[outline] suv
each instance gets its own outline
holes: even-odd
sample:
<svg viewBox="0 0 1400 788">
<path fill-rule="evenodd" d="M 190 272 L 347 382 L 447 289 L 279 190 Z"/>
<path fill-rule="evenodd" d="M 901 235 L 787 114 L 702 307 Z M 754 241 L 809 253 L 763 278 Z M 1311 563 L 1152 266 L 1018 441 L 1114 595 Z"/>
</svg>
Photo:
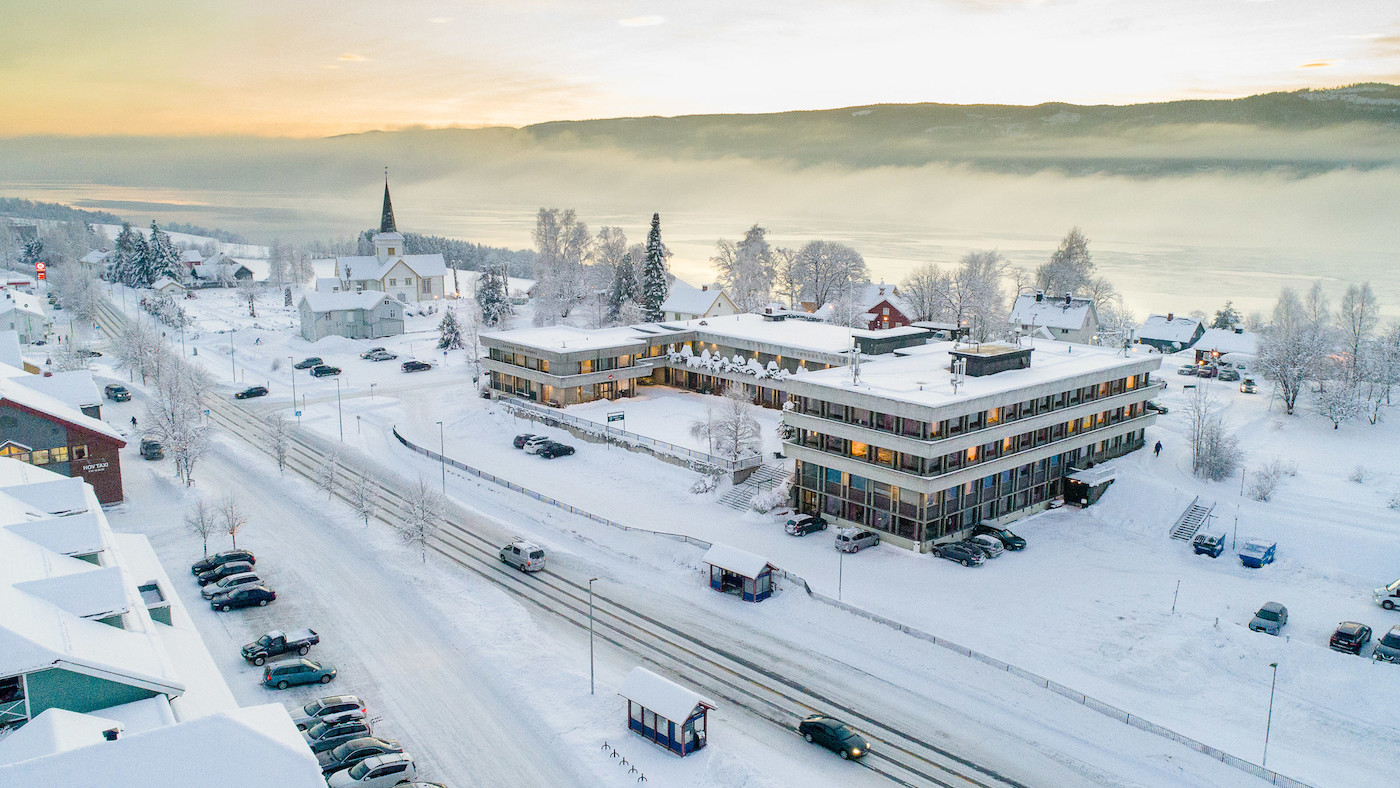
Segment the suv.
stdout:
<svg viewBox="0 0 1400 788">
<path fill-rule="evenodd" d="M 1361 651 L 1371 639 L 1372 631 L 1370 627 L 1360 623 L 1347 621 L 1340 623 L 1329 640 L 1329 646 L 1332 650 L 1359 655 Z"/>
<path fill-rule="evenodd" d="M 973 530 L 973 534 L 990 536 L 1000 541 L 1004 548 L 1009 551 L 1017 551 L 1025 549 L 1027 541 L 1007 529 L 986 525 L 978 525 Z"/>
<path fill-rule="evenodd" d="M 295 364 L 294 368 L 299 370 L 304 369 L 309 369 L 323 364 L 323 360 L 319 357 L 309 357 Z"/>
<path fill-rule="evenodd" d="M 1255 382 L 1252 378 L 1244 378 L 1240 385 L 1240 391 L 1243 393 L 1247 393 L 1252 394 L 1257 393 L 1257 386 Z"/>
<path fill-rule="evenodd" d="M 880 542 L 879 535 L 869 530 L 853 529 L 838 529 L 835 538 L 835 548 L 843 552 L 855 553 L 867 547 L 877 546 Z"/>
<path fill-rule="evenodd" d="M 120 402 L 129 401 L 131 397 L 130 391 L 123 386 L 116 384 L 109 384 L 104 388 L 104 392 L 107 398 L 113 401 Z"/>
<path fill-rule="evenodd" d="M 953 542 L 935 545 L 931 550 L 932 554 L 938 557 L 957 562 L 965 566 L 982 565 L 985 560 L 983 553 L 978 549 L 959 542 Z"/>
<path fill-rule="evenodd" d="M 377 788 L 393 786 L 408 782 L 417 776 L 415 765 L 410 755 L 403 753 L 396 753 L 369 757 L 348 769 L 334 773 L 327 780 L 328 788 Z"/>
<path fill-rule="evenodd" d="M 803 536 L 827 529 L 827 522 L 823 519 L 814 515 L 798 515 L 786 521 L 785 532 L 794 536 Z"/>
<path fill-rule="evenodd" d="M 962 541 L 976 547 L 988 558 L 992 559 L 1000 557 L 1004 553 L 1004 548 L 1001 542 L 993 537 L 986 535 L 976 535 Z"/>
<path fill-rule="evenodd" d="M 1262 606 L 1248 625 L 1250 630 L 1262 632 L 1276 636 L 1287 623 L 1288 614 L 1285 606 L 1274 602 L 1268 602 Z"/>
<path fill-rule="evenodd" d="M 549 441 L 535 453 L 539 456 L 548 459 L 550 459 L 561 456 L 571 455 L 575 453 L 574 447 L 561 443 Z"/>
<path fill-rule="evenodd" d="M 514 566 L 522 571 L 530 572 L 543 570 L 546 563 L 546 557 L 543 549 L 538 546 L 528 542 L 517 540 L 500 548 L 499 557 L 501 561 Z"/>
<path fill-rule="evenodd" d="M 155 440 L 151 439 L 142 439 L 140 443 L 140 454 L 143 459 L 148 460 L 160 460 L 164 458 L 164 454 L 162 444 Z"/>
<path fill-rule="evenodd" d="M 1376 643 L 1372 656 L 1375 660 L 1396 663 L 1400 663 L 1400 624 L 1391 628 L 1388 633 Z"/>
<path fill-rule="evenodd" d="M 368 349 L 360 354 L 360 359 L 371 359 L 372 356 L 378 353 L 387 352 L 385 347 L 379 346 Z"/>
<path fill-rule="evenodd" d="M 1234 369 L 1223 368 L 1219 370 L 1218 377 L 1220 381 L 1232 382 L 1240 380 L 1240 374 Z"/>
<path fill-rule="evenodd" d="M 536 437 L 536 435 L 528 433 L 515 436 L 513 440 L 513 446 L 517 449 L 522 449 L 529 440 Z"/>
<path fill-rule="evenodd" d="M 368 719 L 318 722 L 310 726 L 303 734 L 304 740 L 314 754 L 329 750 L 347 741 L 372 735 L 372 728 Z"/>
<path fill-rule="evenodd" d="M 235 398 L 240 400 L 265 396 L 269 394 L 269 390 L 263 386 L 254 386 L 235 393 Z"/>
<path fill-rule="evenodd" d="M 1217 559 L 1224 551 L 1224 534 L 1214 534 L 1202 532 L 1196 535 L 1192 542 L 1193 552 L 1198 555 L 1205 554 Z"/>
<path fill-rule="evenodd" d="M 542 435 L 537 435 L 530 438 L 524 442 L 521 448 L 528 454 L 537 454 L 547 444 L 552 441 L 547 437 Z"/>
<path fill-rule="evenodd" d="M 265 666 L 262 684 L 267 687 L 284 690 L 293 685 L 316 683 L 327 684 L 337 676 L 337 670 L 333 666 L 321 664 L 305 658 L 298 658 L 271 663 Z"/>
<path fill-rule="evenodd" d="M 342 770 L 351 768 L 361 761 L 373 756 L 403 752 L 402 746 L 397 742 L 371 737 L 361 737 L 341 744 L 331 750 L 321 752 L 317 756 L 323 776 L 327 777 Z"/>
<path fill-rule="evenodd" d="M 304 730 L 329 717 L 347 718 L 344 716 L 358 711 L 359 719 L 367 715 L 367 706 L 355 695 L 337 695 L 324 697 L 307 704 L 290 714 L 299 731 Z"/>
<path fill-rule="evenodd" d="M 322 364 L 311 368 L 311 375 L 314 377 L 335 376 L 341 373 L 341 368 Z"/>
<path fill-rule="evenodd" d="M 1397 579 L 1388 585 L 1374 590 L 1373 595 L 1374 601 L 1386 610 L 1394 610 L 1400 603 L 1400 579 Z"/>
</svg>

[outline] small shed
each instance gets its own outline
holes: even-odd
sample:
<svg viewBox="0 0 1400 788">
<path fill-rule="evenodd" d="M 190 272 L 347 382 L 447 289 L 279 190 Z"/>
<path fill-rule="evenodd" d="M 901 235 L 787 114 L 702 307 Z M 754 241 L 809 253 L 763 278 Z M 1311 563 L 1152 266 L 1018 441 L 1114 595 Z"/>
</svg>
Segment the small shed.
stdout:
<svg viewBox="0 0 1400 788">
<path fill-rule="evenodd" d="M 704 747 L 707 741 L 707 712 L 716 708 L 715 702 L 639 666 L 634 668 L 617 693 L 628 700 L 628 727 L 642 736 L 683 757 Z"/>
<path fill-rule="evenodd" d="M 762 557 L 734 547 L 716 543 L 711 546 L 702 559 L 710 568 L 710 585 L 716 591 L 740 595 L 744 601 L 758 602 L 771 596 L 773 588 L 772 577 L 773 566 Z"/>
<path fill-rule="evenodd" d="M 186 288 L 182 284 L 167 276 L 163 276 L 153 282 L 151 286 L 151 289 L 171 297 L 183 297 L 186 292 Z"/>
<path fill-rule="evenodd" d="M 1098 465 L 1093 467 L 1080 470 L 1075 470 L 1065 476 L 1064 491 L 1065 502 L 1083 507 L 1087 507 L 1099 499 L 1116 477 L 1115 470 L 1109 466 Z"/>
</svg>

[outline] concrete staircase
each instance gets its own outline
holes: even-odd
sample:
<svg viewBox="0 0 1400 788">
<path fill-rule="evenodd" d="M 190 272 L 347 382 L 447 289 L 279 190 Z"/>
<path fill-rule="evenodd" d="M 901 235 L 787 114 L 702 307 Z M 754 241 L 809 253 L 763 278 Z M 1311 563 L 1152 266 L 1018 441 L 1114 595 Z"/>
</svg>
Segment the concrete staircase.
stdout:
<svg viewBox="0 0 1400 788">
<path fill-rule="evenodd" d="M 1216 505 L 1215 501 L 1203 501 L 1197 496 L 1177 520 L 1171 531 L 1171 538 L 1190 541 L 1195 535 L 1206 523 Z"/>
<path fill-rule="evenodd" d="M 765 464 L 756 469 L 752 475 L 742 483 L 733 486 L 721 496 L 720 502 L 731 508 L 742 511 L 747 509 L 756 495 L 774 487 L 785 479 L 789 472 L 784 464 Z"/>
</svg>

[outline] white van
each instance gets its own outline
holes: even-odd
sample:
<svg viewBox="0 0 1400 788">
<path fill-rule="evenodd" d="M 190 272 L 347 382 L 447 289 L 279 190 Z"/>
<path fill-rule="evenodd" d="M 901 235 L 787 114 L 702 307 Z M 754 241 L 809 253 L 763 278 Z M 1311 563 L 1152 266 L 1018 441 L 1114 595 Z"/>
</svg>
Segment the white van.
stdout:
<svg viewBox="0 0 1400 788">
<path fill-rule="evenodd" d="M 501 561 L 514 566 L 522 571 L 528 572 L 539 571 L 545 567 L 546 561 L 545 553 L 541 547 L 528 542 L 518 540 L 502 547 L 498 553 Z"/>
<path fill-rule="evenodd" d="M 1384 587 L 1375 589 L 1373 593 L 1375 602 L 1387 610 L 1392 610 L 1400 606 L 1400 578 Z"/>
</svg>

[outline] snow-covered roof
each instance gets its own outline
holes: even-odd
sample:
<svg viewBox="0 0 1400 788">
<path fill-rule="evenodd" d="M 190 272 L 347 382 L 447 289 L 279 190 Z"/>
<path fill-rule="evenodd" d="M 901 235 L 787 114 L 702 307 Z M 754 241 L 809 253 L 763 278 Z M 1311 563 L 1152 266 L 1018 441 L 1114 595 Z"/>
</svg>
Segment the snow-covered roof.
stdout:
<svg viewBox="0 0 1400 788">
<path fill-rule="evenodd" d="M 2 330 L 0 334 L 0 365 L 11 368 L 23 370 L 23 360 L 18 332 L 14 330 Z"/>
<path fill-rule="evenodd" d="M 326 293 L 339 292 L 343 284 L 342 280 L 332 277 L 317 277 L 314 282 L 314 291 L 320 293 Z"/>
<path fill-rule="evenodd" d="M 1056 298 L 1046 293 L 1042 301 L 1037 301 L 1035 295 L 1026 294 L 1018 297 L 1010 313 L 1009 322 L 1018 325 L 1031 325 L 1073 330 L 1084 328 L 1093 310 L 1093 300 L 1084 298 L 1073 297 L 1067 306 L 1064 296 Z"/>
<path fill-rule="evenodd" d="M 11 287 L 23 287 L 35 285 L 35 281 L 33 277 L 23 273 L 10 270 L 0 270 L 0 285 Z"/>
<path fill-rule="evenodd" d="M 104 550 L 103 537 L 97 514 L 90 512 L 81 514 L 32 520 L 12 521 L 3 527 L 13 533 L 56 553 L 67 556 L 92 554 Z M 6 519 L 5 513 L 0 513 L 0 523 Z M 7 495 L 8 500 L 16 500 Z"/>
<path fill-rule="evenodd" d="M 118 721 L 91 714 L 78 713 L 58 708 L 51 708 L 43 711 L 27 723 L 4 738 L 0 740 L 0 765 L 11 764 L 62 752 L 105 741 L 104 732 L 113 729 L 121 730 L 125 727 Z"/>
<path fill-rule="evenodd" d="M 15 589 L 47 601 L 61 609 L 81 618 L 97 618 L 124 613 L 130 609 L 123 580 L 121 568 L 115 566 L 98 567 L 88 564 L 89 570 L 71 572 L 51 577 L 45 577 L 14 583 Z"/>
<path fill-rule="evenodd" d="M 666 299 L 661 308 L 662 312 L 672 312 L 681 314 L 706 315 L 724 293 L 723 288 L 711 287 L 705 289 L 694 287 L 676 278 L 672 283 Z"/>
<path fill-rule="evenodd" d="M 868 284 L 863 289 L 860 300 L 860 305 L 868 310 L 883 301 L 889 301 L 891 305 L 907 316 L 911 311 L 898 292 L 897 286 L 893 284 L 888 284 L 883 281 L 879 283 Z"/>
<path fill-rule="evenodd" d="M 151 289 L 159 291 L 164 289 L 169 286 L 174 286 L 184 290 L 184 285 L 167 276 L 163 276 L 155 280 L 151 285 Z"/>
<path fill-rule="evenodd" d="M 88 487 L 82 479 L 66 477 L 53 471 L 8 457 L 0 457 L 0 492 L 39 512 L 55 515 L 67 515 L 91 510 Z"/>
<path fill-rule="evenodd" d="M 558 352 L 610 348 L 624 348 L 634 345 L 642 345 L 648 335 L 630 326 L 598 329 L 586 329 L 562 325 L 523 328 L 499 332 L 484 332 L 481 337 L 540 349 Z"/>
<path fill-rule="evenodd" d="M 665 678 L 641 666 L 636 666 L 618 690 L 619 695 L 638 704 L 672 722 L 683 724 L 700 705 L 710 710 L 717 708 L 716 702 Z"/>
<path fill-rule="evenodd" d="M 388 295 L 378 291 L 365 291 L 360 293 L 352 292 L 309 292 L 304 294 L 302 299 L 309 307 L 312 312 L 319 313 L 334 311 L 355 310 L 371 310 L 377 307 L 383 301 L 388 299 Z"/>
<path fill-rule="evenodd" d="M 115 251 L 98 249 L 89 252 L 80 259 L 80 262 L 91 265 L 97 265 L 105 263 L 115 256 Z"/>
<path fill-rule="evenodd" d="M 707 551 L 702 559 L 704 563 L 713 565 L 748 578 L 757 578 L 764 568 L 770 565 L 766 559 L 756 554 L 724 544 L 714 543 Z"/>
<path fill-rule="evenodd" d="M 1116 469 L 1111 466 L 1100 464 L 1091 468 L 1076 470 L 1068 474 L 1068 478 L 1081 482 L 1090 486 L 1097 486 L 1112 481 L 1116 478 Z"/>
<path fill-rule="evenodd" d="M 106 423 L 88 416 L 54 396 L 40 392 L 21 383 L 18 378 L 0 378 L 0 398 L 48 415 L 77 427 L 107 436 L 126 445 L 122 435 Z"/>
<path fill-rule="evenodd" d="M 1138 327 L 1137 334 L 1140 339 L 1147 339 L 1166 342 L 1178 342 L 1185 346 L 1191 342 L 1200 326 L 1200 322 L 1192 318 L 1178 315 L 1168 315 L 1152 314 Z"/>
<path fill-rule="evenodd" d="M 341 277 L 352 281 L 361 280 L 382 280 L 394 266 L 402 262 L 419 277 L 446 276 L 447 270 L 443 256 L 439 253 L 432 254 L 398 255 L 389 257 L 386 262 L 381 262 L 377 256 L 348 256 L 335 258 L 336 271 Z"/>
<path fill-rule="evenodd" d="M 1237 333 L 1233 330 L 1208 328 L 1194 346 L 1197 350 L 1216 351 L 1223 353 L 1238 353 L 1252 356 L 1257 355 L 1258 345 L 1258 335 L 1251 332 L 1245 332 Z"/>
<path fill-rule="evenodd" d="M 182 252 L 180 258 L 183 263 L 199 263 L 203 261 L 203 255 L 198 249 L 189 249 Z"/>
<path fill-rule="evenodd" d="M 72 370 L 43 375 L 27 375 L 10 377 L 13 381 L 39 392 L 51 396 L 72 407 L 80 409 L 85 406 L 100 405 L 103 400 L 89 370 Z"/>
<path fill-rule="evenodd" d="M 9 289 L 0 290 L 0 314 L 14 310 L 19 310 L 42 317 L 46 315 L 39 297 L 26 293 L 24 293 Z"/>
<path fill-rule="evenodd" d="M 852 330 L 830 324 L 800 320 L 771 321 L 758 314 L 738 314 L 683 321 L 671 321 L 662 325 L 700 331 L 715 336 L 784 346 L 789 348 L 832 354 L 848 353 L 852 346 Z M 872 336 L 887 336 L 881 332 L 865 334 Z"/>
</svg>

